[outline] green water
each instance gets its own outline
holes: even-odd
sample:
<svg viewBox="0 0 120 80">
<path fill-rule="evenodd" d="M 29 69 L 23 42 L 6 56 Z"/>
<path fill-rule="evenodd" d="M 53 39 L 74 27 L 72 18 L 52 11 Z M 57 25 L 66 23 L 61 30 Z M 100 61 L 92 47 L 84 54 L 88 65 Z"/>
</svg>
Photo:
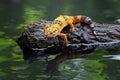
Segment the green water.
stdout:
<svg viewBox="0 0 120 80">
<path fill-rule="evenodd" d="M 15 41 L 16 37 L 20 35 L 24 27 L 29 23 L 43 19 L 52 20 L 56 17 L 62 14 L 63 15 L 85 15 L 90 17 L 95 21 L 101 23 L 109 23 L 120 24 L 120 1 L 118 0 L 1 0 L 0 3 L 0 80 L 119 80 L 120 78 L 120 52 L 119 48 L 115 50 L 108 50 L 99 49 L 92 53 L 86 58 L 71 60 L 64 61 L 64 62 L 59 65 L 59 73 L 57 73 L 51 76 L 45 73 L 46 65 L 47 65 L 46 61 L 39 61 L 28 64 L 25 63 L 22 57 L 22 53 Z M 105 58 L 102 56 L 107 55 L 105 54 L 112 55 L 112 58 Z"/>
</svg>

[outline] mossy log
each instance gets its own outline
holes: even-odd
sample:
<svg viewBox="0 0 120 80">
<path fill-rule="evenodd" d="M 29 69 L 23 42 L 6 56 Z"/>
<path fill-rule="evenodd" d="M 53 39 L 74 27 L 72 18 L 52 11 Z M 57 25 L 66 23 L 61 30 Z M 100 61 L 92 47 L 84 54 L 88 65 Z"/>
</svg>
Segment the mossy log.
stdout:
<svg viewBox="0 0 120 80">
<path fill-rule="evenodd" d="M 94 49 L 99 48 L 114 48 L 120 46 L 120 25 L 105 24 L 101 24 L 94 22 L 95 27 L 92 29 L 87 25 L 84 23 L 80 23 L 74 24 L 75 28 L 75 30 L 70 29 L 69 25 L 62 30 L 62 33 L 65 33 L 67 36 L 69 42 L 68 43 L 64 43 L 64 39 L 59 36 L 55 37 L 50 40 L 45 37 L 43 29 L 46 24 L 51 24 L 52 22 L 50 21 L 42 20 L 30 24 L 26 27 L 24 29 L 22 33 L 18 39 L 16 41 L 20 47 L 23 51 L 24 59 L 25 61 L 30 62 L 36 60 L 43 59 L 47 58 L 47 56 L 61 53 L 59 54 L 67 55 L 69 59 L 70 58 L 71 54 L 75 53 L 76 57 L 78 57 L 78 54 L 82 54 L 79 56 L 85 55 L 93 51 Z"/>
</svg>

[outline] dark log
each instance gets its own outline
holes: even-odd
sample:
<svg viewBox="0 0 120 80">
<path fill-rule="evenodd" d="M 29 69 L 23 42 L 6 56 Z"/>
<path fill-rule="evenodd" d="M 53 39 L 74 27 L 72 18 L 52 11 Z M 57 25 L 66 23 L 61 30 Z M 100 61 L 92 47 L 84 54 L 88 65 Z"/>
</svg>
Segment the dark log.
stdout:
<svg viewBox="0 0 120 80">
<path fill-rule="evenodd" d="M 75 53 L 75 55 L 81 54 L 82 55 L 88 54 L 89 53 L 93 51 L 94 49 L 99 48 L 114 48 L 120 46 L 120 25 L 105 24 L 101 24 L 94 22 L 95 27 L 92 29 L 87 25 L 84 23 L 80 23 L 74 24 L 75 28 L 75 30 L 70 29 L 70 27 L 68 26 L 63 29 L 62 32 L 66 34 L 69 42 L 68 43 L 64 43 L 63 38 L 62 38 L 59 36 L 50 39 L 46 38 L 45 37 L 43 29 L 46 24 L 51 24 L 51 21 L 41 20 L 42 21 L 35 22 L 28 25 L 24 30 L 20 36 L 16 41 L 22 50 L 23 51 L 24 59 L 25 61 L 29 62 L 42 59 L 46 59 L 49 55 L 59 54 L 60 53 L 64 55 L 70 55 L 71 53 Z"/>
</svg>

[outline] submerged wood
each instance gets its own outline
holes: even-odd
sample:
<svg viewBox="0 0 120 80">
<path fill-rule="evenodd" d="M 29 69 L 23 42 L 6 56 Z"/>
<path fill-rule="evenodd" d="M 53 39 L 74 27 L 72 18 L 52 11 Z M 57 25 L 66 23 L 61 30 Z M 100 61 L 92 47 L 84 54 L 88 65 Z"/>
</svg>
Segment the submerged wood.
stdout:
<svg viewBox="0 0 120 80">
<path fill-rule="evenodd" d="M 70 29 L 69 26 L 65 27 L 62 31 L 63 34 L 64 32 L 67 36 L 69 42 L 68 43 L 64 43 L 64 39 L 58 36 L 54 38 L 50 39 L 45 38 L 44 32 L 43 29 L 46 24 L 51 24 L 52 22 L 50 21 L 42 20 L 40 21 L 29 24 L 26 28 L 25 26 L 24 30 L 20 36 L 16 41 L 22 50 L 23 51 L 24 59 L 25 61 L 29 62 L 42 59 L 46 59 L 49 55 L 60 54 L 58 53 L 65 55 L 69 55 L 75 53 L 75 55 L 81 54 L 82 55 L 88 54 L 89 53 L 93 51 L 94 49 L 99 48 L 114 48 L 120 46 L 120 25 L 105 24 L 101 24 L 94 22 L 95 26 L 92 30 L 88 25 L 87 25 L 83 23 L 79 24 L 81 23 L 74 24 L 75 28 L 75 30 Z M 76 57 L 78 57 L 77 55 Z"/>
</svg>

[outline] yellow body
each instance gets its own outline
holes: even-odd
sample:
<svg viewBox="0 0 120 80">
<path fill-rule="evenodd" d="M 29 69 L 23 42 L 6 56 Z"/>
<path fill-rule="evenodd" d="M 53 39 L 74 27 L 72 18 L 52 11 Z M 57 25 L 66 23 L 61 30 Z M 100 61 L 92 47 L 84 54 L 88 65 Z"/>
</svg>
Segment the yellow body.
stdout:
<svg viewBox="0 0 120 80">
<path fill-rule="evenodd" d="M 57 17 L 53 22 L 53 24 L 51 25 L 53 29 L 54 27 L 57 27 L 59 31 L 62 31 L 63 28 L 68 25 L 67 21 L 65 21 L 65 19 L 62 16 Z M 66 18 L 69 19 L 69 17 L 68 16 L 65 16 Z M 57 22 L 58 21 L 58 23 L 55 23 L 55 21 Z M 61 21 L 61 23 L 59 21 Z M 58 21 L 58 20 L 60 20 Z"/>
<path fill-rule="evenodd" d="M 91 20 L 90 18 L 84 16 L 85 17 L 81 16 L 60 16 L 58 17 L 53 21 L 51 25 L 46 25 L 44 29 L 45 35 L 48 37 L 54 37 L 58 35 L 63 37 L 65 42 L 67 42 L 67 38 L 65 34 L 63 33 L 61 33 L 61 32 L 65 26 L 66 27 L 68 24 L 73 30 L 74 28 L 74 27 L 73 23 L 82 22 L 88 23 L 89 20 Z M 88 21 L 87 18 L 89 19 Z M 82 18 L 83 18 L 83 19 L 82 20 Z M 85 18 L 85 19 L 84 20 L 84 18 Z"/>
</svg>

